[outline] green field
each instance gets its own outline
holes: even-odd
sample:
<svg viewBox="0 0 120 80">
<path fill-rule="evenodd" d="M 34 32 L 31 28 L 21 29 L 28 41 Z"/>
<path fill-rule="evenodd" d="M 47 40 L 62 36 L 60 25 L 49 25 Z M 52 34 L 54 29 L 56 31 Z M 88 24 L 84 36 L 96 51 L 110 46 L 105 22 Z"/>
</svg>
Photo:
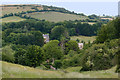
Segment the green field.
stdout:
<svg viewBox="0 0 120 80">
<path fill-rule="evenodd" d="M 28 5 L 24 6 L 20 5 L 16 6 L 12 5 L 0 5 L 0 7 L 2 10 L 2 15 L 13 13 L 16 13 L 24 11 L 24 12 L 29 11 L 34 11 L 34 9 L 30 9 L 35 5 L 27 6 Z"/>
<path fill-rule="evenodd" d="M 2 71 L 2 77 L 5 78 L 117 78 L 118 76 L 117 72 L 116 74 L 115 72 L 114 74 L 116 67 L 113 67 L 112 69 L 100 71 L 92 71 L 82 72 L 80 73 L 79 71 L 81 67 L 72 67 L 65 69 L 67 72 L 68 73 L 64 73 L 63 70 L 51 71 L 43 70 L 29 67 L 25 66 L 23 66 L 19 65 L 6 62 L 2 61 L 0 61 L 0 64 L 1 62 L 3 67 L 2 68 L 3 73 Z"/>
<path fill-rule="evenodd" d="M 4 23 L 5 21 L 5 23 L 10 22 L 17 22 L 25 20 L 27 20 L 16 16 L 12 16 L 10 17 L 2 18 L 2 22 Z M 1 18 L 0 20 L 1 22 Z"/>
<path fill-rule="evenodd" d="M 87 36 L 73 36 L 72 35 L 71 40 L 75 40 L 79 39 L 81 41 L 85 41 L 87 44 L 88 41 L 93 42 L 96 38 L 96 36 L 89 37 Z"/>
<path fill-rule="evenodd" d="M 34 18 L 42 20 L 43 19 L 47 20 L 48 21 L 54 22 L 58 22 L 66 20 L 68 21 L 71 20 L 82 20 L 87 18 L 88 17 L 78 15 L 70 14 L 57 12 L 33 12 L 35 13 L 30 13 L 26 15 L 29 16 L 30 16 Z"/>
</svg>

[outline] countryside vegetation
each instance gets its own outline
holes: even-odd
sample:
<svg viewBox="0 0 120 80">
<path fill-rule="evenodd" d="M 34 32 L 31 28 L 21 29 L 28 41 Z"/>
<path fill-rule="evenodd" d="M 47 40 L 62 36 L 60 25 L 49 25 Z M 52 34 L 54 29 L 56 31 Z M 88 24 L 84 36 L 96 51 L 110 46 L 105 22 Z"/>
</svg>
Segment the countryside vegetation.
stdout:
<svg viewBox="0 0 120 80">
<path fill-rule="evenodd" d="M 2 71 L 3 69 L 2 76 L 4 78 L 58 78 L 118 78 L 118 74 L 120 71 L 120 59 L 119 61 L 120 55 L 120 18 L 118 17 L 105 16 L 105 15 L 101 17 L 94 14 L 92 15 L 87 16 L 82 13 L 75 13 L 74 11 L 70 11 L 63 8 L 53 7 L 55 6 L 37 5 L 2 5 L 0 6 L 2 9 L 3 13 L 0 19 L 3 21 L 1 25 L 2 27 L 2 32 L 0 33 L 2 36 L 2 46 L 0 46 L 0 51 L 1 49 L 0 55 L 2 56 L 0 63 L 2 63 Z M 43 34 L 49 34 L 50 40 L 47 44 L 44 40 Z M 83 43 L 84 46 L 83 49 L 79 49 L 78 44 L 79 43 Z M 109 18 L 113 20 L 111 20 L 107 19 Z"/>
</svg>

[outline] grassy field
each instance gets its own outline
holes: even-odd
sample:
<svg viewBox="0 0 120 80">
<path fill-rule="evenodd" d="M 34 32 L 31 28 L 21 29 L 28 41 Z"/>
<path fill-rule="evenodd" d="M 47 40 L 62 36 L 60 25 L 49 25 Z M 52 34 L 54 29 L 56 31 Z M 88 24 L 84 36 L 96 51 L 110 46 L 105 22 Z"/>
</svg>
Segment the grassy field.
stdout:
<svg viewBox="0 0 120 80">
<path fill-rule="evenodd" d="M 2 18 L 2 21 L 0 18 L 0 22 L 1 20 L 4 24 L 5 21 L 5 23 L 10 22 L 17 22 L 25 20 L 27 20 L 16 16 L 12 16 L 10 17 Z"/>
<path fill-rule="evenodd" d="M 3 5 L 5 6 L 1 5 L 0 4 L 0 8 L 2 11 L 2 15 L 6 14 L 15 13 L 21 12 L 24 11 L 24 12 L 29 11 L 34 11 L 36 10 L 31 8 L 35 6 L 37 5 L 27 5 L 25 6 L 19 5 L 16 6 L 12 5 Z M 44 9 L 43 8 L 43 7 L 39 5 L 39 7 L 37 4 L 38 7 L 36 7 L 40 10 Z"/>
<path fill-rule="evenodd" d="M 65 73 L 61 70 L 54 71 L 50 71 L 38 69 L 25 66 L 23 66 L 19 65 L 6 62 L 2 61 L 0 61 L 0 64 L 1 62 L 3 67 L 2 68 L 3 73 L 2 71 L 2 77 L 5 78 L 117 78 L 118 76 L 118 74 L 113 72 L 115 72 L 115 68 L 117 67 L 114 67 L 108 70 L 98 71 L 92 71 L 82 72 L 80 73 L 79 71 L 81 67 L 72 67 L 65 69 L 67 72 L 68 73 Z"/>
<path fill-rule="evenodd" d="M 96 36 L 89 37 L 87 36 L 73 36 L 72 35 L 71 40 L 75 40 L 79 39 L 81 41 L 85 41 L 87 44 L 88 41 L 93 42 L 96 38 Z"/>
<path fill-rule="evenodd" d="M 27 15 L 37 19 L 41 19 L 40 20 L 44 19 L 48 21 L 54 22 L 58 22 L 66 20 L 68 21 L 69 20 L 82 20 L 87 18 L 88 17 L 78 15 L 70 14 L 63 13 L 57 12 L 33 12 L 35 13 L 31 13 L 27 14 Z"/>
</svg>

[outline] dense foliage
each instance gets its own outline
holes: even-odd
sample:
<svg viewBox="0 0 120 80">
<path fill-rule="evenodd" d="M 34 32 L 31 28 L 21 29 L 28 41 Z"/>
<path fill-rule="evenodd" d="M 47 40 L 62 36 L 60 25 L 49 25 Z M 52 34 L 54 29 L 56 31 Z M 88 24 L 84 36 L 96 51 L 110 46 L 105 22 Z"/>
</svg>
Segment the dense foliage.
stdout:
<svg viewBox="0 0 120 80">
<path fill-rule="evenodd" d="M 120 38 L 120 26 L 119 28 L 120 24 L 120 18 L 118 18 L 110 22 L 106 25 L 103 25 L 99 31 L 98 32 L 98 36 L 96 42 L 100 43 L 104 43 L 103 42 L 108 40 Z"/>
<path fill-rule="evenodd" d="M 27 19 L 29 20 L 13 23 L 14 22 L 8 23 L 6 23 L 2 24 L 3 28 L 2 29 L 2 35 L 3 49 L 2 47 L 3 52 L 0 54 L 4 55 L 2 60 L 32 67 L 44 66 L 46 70 L 47 69 L 53 68 L 55 67 L 56 69 L 61 68 L 73 67 L 78 66 L 82 66 L 82 67 L 81 71 L 96 70 L 103 70 L 108 69 L 116 65 L 117 65 L 116 73 L 120 71 L 120 64 L 119 66 L 120 61 L 116 58 L 120 57 L 120 29 L 120 19 L 118 18 L 106 24 L 104 24 L 100 22 L 95 24 L 91 25 L 87 23 L 83 23 L 79 20 L 71 21 L 57 22 L 59 23 L 50 22 L 42 20 L 41 21 L 33 19 Z M 80 42 L 84 44 L 84 48 L 81 50 L 79 49 L 78 44 L 79 40 L 74 41 L 70 40 L 70 36 L 80 36 L 78 35 L 89 36 L 93 36 L 97 35 L 97 38 L 95 42 L 91 43 L 90 42 L 86 43 L 83 41 Z M 50 36 L 50 42 L 46 43 L 44 43 L 43 33 L 44 34 L 49 34 Z M 91 19 L 99 19 L 99 17 L 95 15 L 90 15 L 88 21 L 95 22 Z M 50 7 L 52 10 L 57 9 L 54 7 Z M 37 10 L 37 8 L 36 7 L 32 8 Z M 47 6 L 46 8 L 44 7 L 46 11 L 47 10 Z M 97 29 L 98 31 L 99 29 L 98 34 L 97 33 Z M 60 9 L 64 11 L 64 10 L 60 8 Z M 7 45 L 12 45 L 10 46 Z"/>
</svg>

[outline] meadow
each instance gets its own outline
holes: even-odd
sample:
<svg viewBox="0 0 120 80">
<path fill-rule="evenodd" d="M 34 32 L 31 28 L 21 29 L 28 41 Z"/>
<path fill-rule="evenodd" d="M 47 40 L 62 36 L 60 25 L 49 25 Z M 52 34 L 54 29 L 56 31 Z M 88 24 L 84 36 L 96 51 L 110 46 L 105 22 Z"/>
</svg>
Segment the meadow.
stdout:
<svg viewBox="0 0 120 80">
<path fill-rule="evenodd" d="M 18 13 L 24 11 L 24 12 L 29 11 L 35 11 L 35 9 L 31 9 L 35 6 L 37 5 L 24 5 L 26 6 L 19 5 L 13 6 L 15 5 L 1 5 L 0 7 L 2 10 L 2 15 L 13 13 Z M 40 10 L 43 9 L 42 6 L 38 6 L 39 11 Z"/>
<path fill-rule="evenodd" d="M 2 19 L 2 21 L 0 18 L 0 21 L 4 22 L 2 23 L 13 22 L 17 22 L 25 20 L 27 20 L 16 16 L 10 16 L 12 17 L 7 17 Z"/>
<path fill-rule="evenodd" d="M 80 41 L 84 41 L 86 44 L 88 41 L 93 42 L 96 38 L 96 36 L 90 36 L 92 37 L 86 36 L 73 36 L 72 35 L 71 40 L 75 40 L 79 39 Z"/>
<path fill-rule="evenodd" d="M 56 12 L 33 12 L 35 13 L 31 13 L 27 14 L 27 16 L 31 16 L 31 17 L 42 20 L 44 19 L 51 22 L 58 22 L 66 20 L 68 21 L 71 20 L 82 20 L 87 19 L 87 17 L 78 15 L 71 14 Z"/>
<path fill-rule="evenodd" d="M 30 67 L 20 65 L 16 64 L 8 63 L 9 62 L 0 61 L 1 64 L 2 62 L 2 72 L 3 70 L 2 75 L 2 77 L 5 78 L 118 78 L 118 74 L 116 73 L 115 72 L 115 68 L 117 67 L 114 67 L 108 70 L 94 71 L 79 72 L 79 69 L 80 71 L 81 67 L 70 67 L 66 69 L 62 70 L 61 69 L 57 70 L 43 70 Z M 65 71 L 68 73 L 63 72 Z"/>
</svg>

